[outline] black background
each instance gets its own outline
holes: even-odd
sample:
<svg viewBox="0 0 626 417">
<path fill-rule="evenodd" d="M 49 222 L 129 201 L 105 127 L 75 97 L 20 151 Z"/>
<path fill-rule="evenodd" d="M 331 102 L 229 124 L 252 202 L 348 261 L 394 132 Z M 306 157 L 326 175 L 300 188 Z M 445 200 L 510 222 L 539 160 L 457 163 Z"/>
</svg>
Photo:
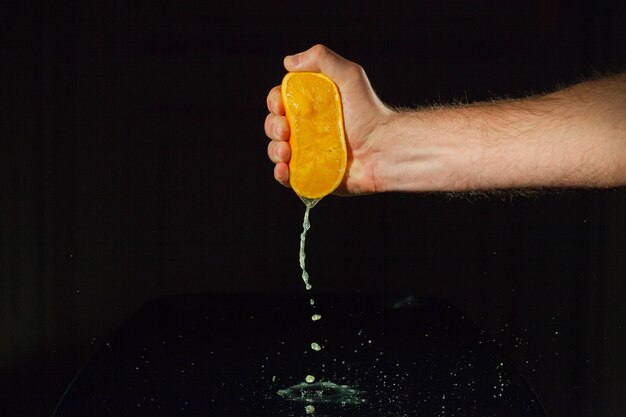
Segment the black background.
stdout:
<svg viewBox="0 0 626 417">
<path fill-rule="evenodd" d="M 72 376 L 108 334 L 148 300 L 172 294 L 291 293 L 302 291 L 297 260 L 298 239 L 304 207 L 294 194 L 274 183 L 263 130 L 266 93 L 283 77 L 282 58 L 321 42 L 362 65 L 381 99 L 393 105 L 410 106 L 522 96 L 551 90 L 600 72 L 622 69 L 626 58 L 626 13 L 618 1 L 534 1 L 300 2 L 27 2 L 2 7 L 9 24 L 2 29 L 2 201 L 0 216 L 0 415 L 49 415 Z M 625 411 L 626 361 L 626 193 L 622 190 L 566 191 L 522 197 L 475 199 L 395 194 L 350 198 L 327 197 L 313 210 L 307 255 L 315 292 L 411 293 L 441 297 L 453 303 L 492 335 L 530 383 L 552 416 L 620 415 Z"/>
</svg>

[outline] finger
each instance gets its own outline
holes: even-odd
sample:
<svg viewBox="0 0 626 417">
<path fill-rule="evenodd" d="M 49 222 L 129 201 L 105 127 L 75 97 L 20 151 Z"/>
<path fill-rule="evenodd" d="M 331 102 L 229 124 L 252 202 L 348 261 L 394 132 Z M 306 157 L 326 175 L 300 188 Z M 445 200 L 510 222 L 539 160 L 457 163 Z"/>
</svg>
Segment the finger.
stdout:
<svg viewBox="0 0 626 417">
<path fill-rule="evenodd" d="M 363 72 L 362 68 L 357 64 L 342 57 L 323 45 L 318 44 L 305 51 L 298 54 L 285 57 L 284 62 L 285 68 L 289 71 L 307 71 L 322 72 L 339 84 L 348 80 L 354 76 L 356 72 Z"/>
<path fill-rule="evenodd" d="M 281 184 L 285 186 L 290 188 L 289 177 L 289 168 L 287 164 L 285 163 L 279 163 L 275 165 L 274 172 L 274 176 L 277 181 Z"/>
<path fill-rule="evenodd" d="M 267 115 L 264 126 L 266 135 L 271 139 L 279 141 L 285 141 L 289 140 L 290 130 L 288 122 L 285 116 L 279 116 L 271 113 Z"/>
<path fill-rule="evenodd" d="M 267 106 L 269 111 L 274 114 L 280 115 L 284 115 L 285 113 L 284 105 L 283 105 L 280 86 L 275 86 L 277 87 L 272 88 L 268 94 L 267 99 Z"/>
<path fill-rule="evenodd" d="M 288 142 L 282 141 L 271 141 L 268 145 L 267 152 L 270 160 L 275 163 L 279 163 L 288 162 L 290 158 L 291 154 L 291 150 Z"/>
</svg>

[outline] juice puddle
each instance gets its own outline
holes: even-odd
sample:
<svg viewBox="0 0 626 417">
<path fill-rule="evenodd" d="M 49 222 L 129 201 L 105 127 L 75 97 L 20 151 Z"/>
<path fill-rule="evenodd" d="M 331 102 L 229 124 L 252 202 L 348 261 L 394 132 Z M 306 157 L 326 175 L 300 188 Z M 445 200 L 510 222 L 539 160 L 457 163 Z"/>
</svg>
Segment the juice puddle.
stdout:
<svg viewBox="0 0 626 417">
<path fill-rule="evenodd" d="M 327 404 L 356 405 L 363 404 L 367 401 L 363 397 L 364 392 L 358 390 L 348 385 L 339 385 L 329 381 L 323 381 L 321 382 L 309 383 L 303 382 L 278 391 L 278 395 L 288 400 L 310 404 Z"/>
</svg>

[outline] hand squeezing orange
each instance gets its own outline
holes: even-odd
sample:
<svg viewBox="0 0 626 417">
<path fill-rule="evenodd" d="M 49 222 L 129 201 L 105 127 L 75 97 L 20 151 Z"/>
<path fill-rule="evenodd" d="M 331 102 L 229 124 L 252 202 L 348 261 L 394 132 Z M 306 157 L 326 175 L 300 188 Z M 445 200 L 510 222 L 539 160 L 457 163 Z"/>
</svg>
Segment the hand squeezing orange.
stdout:
<svg viewBox="0 0 626 417">
<path fill-rule="evenodd" d="M 291 186 L 298 195 L 310 199 L 319 199 L 331 193 L 340 185 L 346 169 L 347 155 L 340 94 L 337 87 L 331 79 L 321 73 L 305 72 L 290 72 L 284 77 L 281 87 L 281 93 L 291 133 L 289 142 L 291 149 L 291 158 L 289 164 Z"/>
</svg>

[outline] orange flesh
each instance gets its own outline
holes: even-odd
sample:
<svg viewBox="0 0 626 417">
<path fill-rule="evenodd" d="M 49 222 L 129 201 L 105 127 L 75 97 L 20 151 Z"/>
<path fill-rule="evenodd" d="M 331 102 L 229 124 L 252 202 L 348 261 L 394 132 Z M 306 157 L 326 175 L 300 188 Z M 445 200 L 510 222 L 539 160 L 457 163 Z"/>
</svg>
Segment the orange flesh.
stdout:
<svg viewBox="0 0 626 417">
<path fill-rule="evenodd" d="M 290 169 L 290 183 L 293 189 L 299 196 L 311 199 L 319 199 L 333 192 L 340 184 L 345 172 L 347 160 L 347 154 L 340 95 L 336 85 L 327 77 L 320 73 L 300 72 L 302 73 L 288 73 L 283 80 L 281 90 L 284 105 L 291 132 L 290 141 L 291 152 Z"/>
</svg>

